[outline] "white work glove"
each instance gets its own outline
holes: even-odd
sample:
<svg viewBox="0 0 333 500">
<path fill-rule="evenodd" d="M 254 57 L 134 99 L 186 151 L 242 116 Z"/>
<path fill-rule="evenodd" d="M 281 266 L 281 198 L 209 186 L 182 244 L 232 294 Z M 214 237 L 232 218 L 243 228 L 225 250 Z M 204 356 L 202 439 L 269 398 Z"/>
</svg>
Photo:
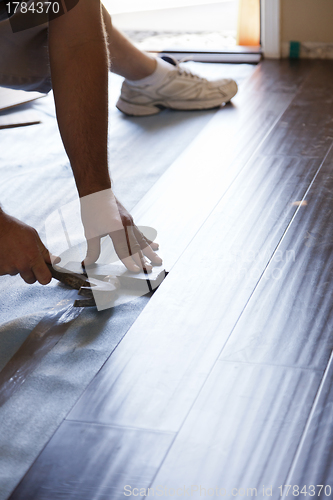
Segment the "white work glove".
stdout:
<svg viewBox="0 0 333 500">
<path fill-rule="evenodd" d="M 80 198 L 81 216 L 87 242 L 87 254 L 83 265 L 88 266 L 96 262 L 101 252 L 101 237 L 109 235 L 111 237 L 116 253 L 127 269 L 133 272 L 139 272 L 143 270 L 150 272 L 152 271 L 152 265 L 162 265 L 162 260 L 155 252 L 158 248 L 158 244 L 153 242 L 144 236 L 134 223 L 133 218 L 115 197 L 111 189 L 108 189 Z"/>
</svg>

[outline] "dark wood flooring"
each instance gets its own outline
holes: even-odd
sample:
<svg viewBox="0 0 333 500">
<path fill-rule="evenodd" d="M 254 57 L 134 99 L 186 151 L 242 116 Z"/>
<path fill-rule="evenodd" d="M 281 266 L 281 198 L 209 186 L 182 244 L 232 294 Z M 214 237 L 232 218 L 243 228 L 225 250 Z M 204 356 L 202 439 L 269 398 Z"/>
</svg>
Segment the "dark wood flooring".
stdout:
<svg viewBox="0 0 333 500">
<path fill-rule="evenodd" d="M 263 61 L 233 104 L 219 111 L 195 141 L 146 196 L 138 210 L 138 216 L 160 229 L 169 275 L 60 427 L 10 498 L 14 500 L 87 500 L 120 499 L 133 488 L 163 489 L 192 488 L 193 498 L 200 498 L 200 488 L 224 488 L 228 497 L 234 489 L 256 488 L 261 498 L 263 486 L 273 499 L 281 498 L 279 486 L 287 484 L 308 488 L 301 498 L 310 498 L 310 485 L 325 485 L 320 498 L 332 498 L 333 482 L 332 358 L 333 280 L 333 61 Z M 315 486 L 316 498 L 320 488 Z"/>
</svg>

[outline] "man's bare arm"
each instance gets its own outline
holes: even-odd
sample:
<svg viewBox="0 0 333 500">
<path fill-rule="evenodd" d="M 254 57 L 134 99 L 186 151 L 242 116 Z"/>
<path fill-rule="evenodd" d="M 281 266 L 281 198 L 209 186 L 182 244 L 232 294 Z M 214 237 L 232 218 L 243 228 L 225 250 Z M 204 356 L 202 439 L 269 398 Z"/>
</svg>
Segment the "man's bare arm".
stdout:
<svg viewBox="0 0 333 500">
<path fill-rule="evenodd" d="M 52 81 L 56 106 L 58 123 L 63 142 L 71 164 L 80 197 L 112 187 L 108 170 L 107 144 L 108 122 L 108 55 L 101 10 L 100 0 L 81 0 L 73 9 L 49 23 L 49 47 Z"/>
<path fill-rule="evenodd" d="M 130 215 L 114 196 L 111 190 L 111 182 L 108 170 L 107 144 L 108 140 L 108 81 L 109 59 L 100 0 L 80 0 L 75 8 L 49 23 L 49 46 L 52 81 L 60 133 L 73 170 L 78 191 L 84 208 L 83 221 L 88 242 L 86 264 L 95 262 L 100 252 L 100 236 L 109 234 L 113 241 L 116 252 L 128 269 L 137 272 L 144 268 L 149 272 L 152 268 L 147 258 L 154 264 L 161 265 L 162 261 L 154 251 L 158 248 L 157 244 L 149 241 L 138 231 Z M 87 196 L 101 192 L 100 196 Z"/>
</svg>

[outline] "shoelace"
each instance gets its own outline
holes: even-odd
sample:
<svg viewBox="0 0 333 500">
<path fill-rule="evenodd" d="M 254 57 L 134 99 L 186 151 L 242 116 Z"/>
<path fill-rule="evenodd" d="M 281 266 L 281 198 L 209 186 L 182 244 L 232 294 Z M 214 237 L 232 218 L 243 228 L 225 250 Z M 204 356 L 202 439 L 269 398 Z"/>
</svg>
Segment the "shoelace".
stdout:
<svg viewBox="0 0 333 500">
<path fill-rule="evenodd" d="M 183 68 L 185 67 L 180 67 L 178 63 L 177 66 L 178 73 L 179 75 L 189 77 L 193 79 L 207 82 L 207 79 L 204 78 L 192 73 L 190 70 Z"/>
<path fill-rule="evenodd" d="M 205 78 L 198 76 L 200 75 L 193 74 L 190 70 L 180 66 L 181 63 L 188 61 L 188 58 L 183 58 L 178 61 L 175 59 L 173 59 L 175 63 L 175 65 L 179 75 L 189 77 L 198 80 L 207 82 L 208 80 Z"/>
</svg>

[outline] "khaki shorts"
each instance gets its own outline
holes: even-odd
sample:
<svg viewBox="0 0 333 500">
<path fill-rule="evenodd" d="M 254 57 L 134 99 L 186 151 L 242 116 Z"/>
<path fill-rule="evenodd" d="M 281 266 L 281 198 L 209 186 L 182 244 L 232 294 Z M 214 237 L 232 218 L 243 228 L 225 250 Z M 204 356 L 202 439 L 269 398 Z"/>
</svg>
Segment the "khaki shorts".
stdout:
<svg viewBox="0 0 333 500">
<path fill-rule="evenodd" d="M 13 32 L 11 22 L 16 15 L 16 20 L 21 21 L 17 16 L 25 16 L 20 11 L 12 16 L 11 20 L 7 19 L 0 22 L 0 86 L 16 89 L 31 91 L 49 92 L 52 88 L 50 70 L 48 50 L 48 22 L 43 24 L 17 32 Z"/>
</svg>

